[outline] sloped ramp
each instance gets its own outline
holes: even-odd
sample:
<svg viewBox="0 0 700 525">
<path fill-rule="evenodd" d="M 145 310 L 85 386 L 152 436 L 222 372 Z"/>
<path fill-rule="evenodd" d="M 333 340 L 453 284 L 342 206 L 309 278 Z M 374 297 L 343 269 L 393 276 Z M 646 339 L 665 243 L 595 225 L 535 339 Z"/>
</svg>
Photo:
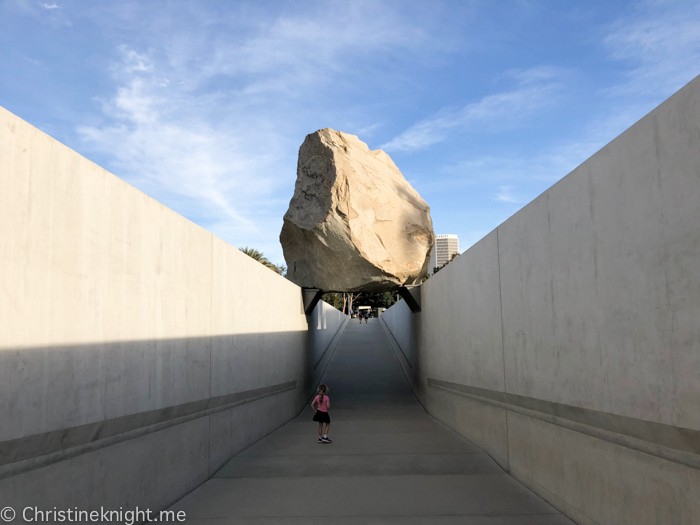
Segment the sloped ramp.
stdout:
<svg viewBox="0 0 700 525">
<path fill-rule="evenodd" d="M 423 525 L 573 525 L 571 521 L 507 474 L 486 454 L 429 416 L 413 395 L 377 319 L 361 325 L 354 319 L 347 327 L 323 377 L 323 382 L 330 387 L 332 444 L 317 444 L 317 426 L 308 407 L 297 418 L 237 455 L 210 480 L 172 507 L 186 512 L 188 524 L 327 525 L 392 524 Z"/>
</svg>

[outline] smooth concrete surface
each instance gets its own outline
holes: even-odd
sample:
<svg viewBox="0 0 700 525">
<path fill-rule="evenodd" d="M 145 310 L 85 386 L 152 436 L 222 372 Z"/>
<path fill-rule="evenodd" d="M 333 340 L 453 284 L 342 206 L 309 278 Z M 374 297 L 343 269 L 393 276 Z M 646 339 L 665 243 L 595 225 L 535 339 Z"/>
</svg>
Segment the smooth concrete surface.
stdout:
<svg viewBox="0 0 700 525">
<path fill-rule="evenodd" d="M 690 83 L 421 286 L 422 313 L 412 314 L 402 302 L 386 311 L 380 319 L 394 336 L 415 392 L 431 414 L 484 449 L 505 468 L 580 523 L 700 524 L 700 495 L 698 435 L 700 420 L 700 203 L 700 77 Z M 488 390 L 490 399 L 459 395 L 427 385 L 429 379 L 461 385 L 465 391 Z M 496 401 L 502 393 L 528 402 L 536 412 L 539 405 L 557 413 L 529 417 L 520 407 Z M 556 418 L 577 423 L 559 425 Z"/>
<path fill-rule="evenodd" d="M 37 507 L 44 510 L 75 508 L 89 508 L 132 509 L 136 507 L 158 509 L 171 504 L 173 499 L 195 488 L 210 477 L 208 461 L 209 437 L 209 418 L 200 418 L 193 421 L 92 452 L 0 480 L 0 497 L 3 507 L 9 506 L 18 511 L 27 507 Z M 170 465 L 170 470 L 161 469 L 162 465 Z M 147 491 L 143 487 L 158 487 Z M 24 522 L 19 517 L 16 522 Z"/>
<path fill-rule="evenodd" d="M 313 422 L 311 409 L 307 406 L 298 417 L 235 456 L 210 480 L 171 508 L 186 511 L 187 523 L 265 524 L 308 523 L 341 524 L 404 524 L 562 525 L 573 523 L 507 474 L 485 453 L 429 416 L 413 394 L 381 325 L 374 318 L 367 325 L 352 321 L 347 325 L 321 381 L 329 387 L 332 444 L 317 443 L 317 424 Z"/>
<path fill-rule="evenodd" d="M 657 524 L 696 524 L 700 515 L 700 469 L 693 468 L 590 436 L 508 411 L 508 438 L 511 475 L 529 485 L 543 497 L 559 507 L 579 523 L 622 524 L 652 523 Z"/>
<path fill-rule="evenodd" d="M 313 368 L 347 318 L 323 302 L 307 319 L 298 287 L 0 107 L 0 373 L 0 494 L 6 504 L 77 506 L 82 509 L 137 505 L 155 510 L 171 503 L 206 479 L 236 453 L 295 416 L 313 388 Z M 176 419 L 172 415 L 257 389 L 272 389 L 292 383 L 297 387 L 239 406 L 202 413 L 201 420 Z"/>
</svg>

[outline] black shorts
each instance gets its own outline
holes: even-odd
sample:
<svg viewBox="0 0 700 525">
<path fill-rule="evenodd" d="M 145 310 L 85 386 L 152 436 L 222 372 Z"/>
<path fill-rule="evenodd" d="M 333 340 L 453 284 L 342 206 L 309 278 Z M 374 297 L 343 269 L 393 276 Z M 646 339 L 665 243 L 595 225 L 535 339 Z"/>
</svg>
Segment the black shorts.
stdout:
<svg viewBox="0 0 700 525">
<path fill-rule="evenodd" d="M 330 424 L 331 422 L 328 412 L 325 412 L 318 410 L 315 414 L 312 420 L 321 423 L 326 423 Z"/>
</svg>

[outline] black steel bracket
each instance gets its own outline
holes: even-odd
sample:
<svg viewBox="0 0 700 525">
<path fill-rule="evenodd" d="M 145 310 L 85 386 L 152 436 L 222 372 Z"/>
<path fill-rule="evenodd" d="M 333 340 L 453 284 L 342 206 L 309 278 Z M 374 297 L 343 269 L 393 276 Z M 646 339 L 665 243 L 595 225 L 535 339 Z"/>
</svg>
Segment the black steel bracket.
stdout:
<svg viewBox="0 0 700 525">
<path fill-rule="evenodd" d="M 409 307 L 412 313 L 416 313 L 421 312 L 421 295 L 420 286 L 404 286 L 399 288 L 399 293 Z"/>
<path fill-rule="evenodd" d="M 303 299 L 304 311 L 307 316 L 311 314 L 321 298 L 324 292 L 317 288 L 303 288 L 302 291 Z"/>
</svg>

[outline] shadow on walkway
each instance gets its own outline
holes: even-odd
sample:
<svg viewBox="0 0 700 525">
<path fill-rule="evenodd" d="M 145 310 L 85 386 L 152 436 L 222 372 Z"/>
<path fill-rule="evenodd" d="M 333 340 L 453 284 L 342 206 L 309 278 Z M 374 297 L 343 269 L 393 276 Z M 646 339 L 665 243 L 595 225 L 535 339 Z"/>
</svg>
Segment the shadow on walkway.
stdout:
<svg viewBox="0 0 700 525">
<path fill-rule="evenodd" d="M 186 510 L 188 524 L 273 524 L 348 525 L 371 524 L 444 525 L 572 525 L 571 521 L 508 475 L 485 453 L 429 416 L 413 395 L 378 321 L 373 318 L 368 325 L 352 321 L 346 328 L 322 380 L 329 388 L 332 444 L 317 443 L 317 428 L 309 406 L 295 419 L 234 457 L 214 477 L 174 506 L 173 510 Z"/>
</svg>

